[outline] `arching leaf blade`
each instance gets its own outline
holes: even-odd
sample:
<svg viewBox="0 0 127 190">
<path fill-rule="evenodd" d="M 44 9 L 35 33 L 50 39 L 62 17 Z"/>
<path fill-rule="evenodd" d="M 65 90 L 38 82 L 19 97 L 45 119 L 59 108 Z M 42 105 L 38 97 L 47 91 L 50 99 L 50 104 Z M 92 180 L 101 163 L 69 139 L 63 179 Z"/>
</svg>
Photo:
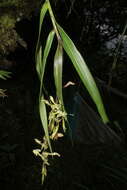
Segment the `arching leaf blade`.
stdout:
<svg viewBox="0 0 127 190">
<path fill-rule="evenodd" d="M 36 69 L 40 80 L 40 84 L 39 101 L 39 110 L 41 122 L 45 133 L 45 135 L 47 139 L 50 149 L 51 152 L 52 150 L 50 140 L 48 129 L 48 124 L 46 108 L 44 101 L 43 102 L 44 96 L 42 90 L 44 74 L 48 56 L 51 48 L 54 37 L 55 32 L 53 31 L 51 31 L 48 36 L 47 39 L 43 55 L 42 57 L 42 46 L 40 45 L 36 55 L 37 56 L 36 59 L 37 63 L 36 61 Z"/>
<path fill-rule="evenodd" d="M 61 26 L 57 25 L 62 41 L 62 42 L 64 49 L 71 60 L 78 74 L 84 85 L 87 89 L 89 93 L 97 107 L 99 113 L 104 123 L 107 123 L 109 120 L 106 114 L 101 97 L 99 91 L 93 78 L 85 62 L 80 53 L 77 49 L 72 41 L 62 28 Z"/>
<path fill-rule="evenodd" d="M 39 93 L 39 112 L 41 121 L 44 131 L 46 138 L 48 142 L 49 148 L 50 146 L 50 151 L 52 151 L 50 140 L 49 136 L 48 127 L 48 121 L 47 117 L 46 106 L 44 102 L 41 100 L 45 99 L 43 98 L 43 94 L 42 92 L 40 97 L 40 91 Z M 37 72 L 40 80 L 40 87 L 41 85 L 41 75 L 40 68 L 42 64 L 42 48 L 40 45 L 40 48 L 38 52 L 36 67 Z"/>
<path fill-rule="evenodd" d="M 56 89 L 56 93 L 58 98 L 61 102 L 63 105 L 63 101 L 62 88 L 62 77 L 63 61 L 63 49 L 61 43 L 58 42 L 58 44 L 54 59 L 54 77 Z"/>
<path fill-rule="evenodd" d="M 53 41 L 55 33 L 53 29 L 49 34 L 47 39 L 45 47 L 42 61 L 40 71 L 40 83 L 41 81 L 40 88 L 40 95 L 38 96 L 41 96 L 43 83 L 44 74 L 47 61 L 47 59 L 49 55 Z"/>
<path fill-rule="evenodd" d="M 38 52 L 40 48 L 40 39 L 42 27 L 43 21 L 46 14 L 48 10 L 48 6 L 47 2 L 45 2 L 42 7 L 41 10 L 40 14 L 40 18 L 39 21 L 40 19 L 39 26 L 39 32 L 37 42 L 35 54 L 35 58 L 36 62 L 38 61 L 36 60 L 38 55 Z"/>
</svg>

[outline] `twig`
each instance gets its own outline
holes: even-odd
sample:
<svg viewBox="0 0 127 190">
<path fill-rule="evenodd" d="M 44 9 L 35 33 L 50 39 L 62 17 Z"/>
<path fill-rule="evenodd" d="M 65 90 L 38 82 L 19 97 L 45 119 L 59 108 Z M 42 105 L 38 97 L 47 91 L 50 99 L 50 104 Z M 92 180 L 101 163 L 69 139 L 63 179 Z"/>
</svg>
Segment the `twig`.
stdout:
<svg viewBox="0 0 127 190">
<path fill-rule="evenodd" d="M 102 86 L 108 90 L 109 91 L 116 95 L 125 99 L 127 99 L 127 94 L 126 94 L 122 92 L 117 89 L 110 86 L 107 85 L 109 84 L 107 84 L 102 80 L 96 77 L 96 81 L 98 84 L 98 85 Z"/>
</svg>

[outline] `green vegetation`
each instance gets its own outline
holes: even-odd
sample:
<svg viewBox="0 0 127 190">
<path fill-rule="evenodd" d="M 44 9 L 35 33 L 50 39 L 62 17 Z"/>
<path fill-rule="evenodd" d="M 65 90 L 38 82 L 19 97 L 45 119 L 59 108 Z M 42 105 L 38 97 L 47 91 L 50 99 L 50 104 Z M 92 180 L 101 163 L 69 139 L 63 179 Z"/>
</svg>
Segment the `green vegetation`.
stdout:
<svg viewBox="0 0 127 190">
<path fill-rule="evenodd" d="M 0 3 L 0 60 L 5 59 L 7 55 L 11 52 L 14 52 L 15 50 L 18 46 L 18 44 L 26 48 L 26 44 L 25 42 L 19 35 L 15 29 L 15 26 L 17 22 L 24 18 L 28 18 L 28 20 L 31 16 L 31 14 L 39 5 L 39 0 L 37 1 L 31 0 L 33 1 L 25 0 L 8 0 L 6 1 L 2 0 Z"/>
<path fill-rule="evenodd" d="M 62 90 L 63 86 L 62 82 L 63 68 L 63 49 L 70 59 L 80 78 L 82 82 L 88 91 L 90 95 L 97 107 L 99 113 L 104 123 L 106 123 L 109 121 L 104 108 L 101 97 L 95 82 L 83 58 L 80 53 L 75 46 L 73 42 L 66 33 L 63 29 L 57 22 L 54 16 L 49 0 L 46 0 L 41 9 L 40 17 L 39 32 L 36 50 L 36 56 L 35 54 L 36 62 L 36 68 L 40 82 L 39 104 L 39 108 L 40 116 L 45 135 L 42 142 L 36 139 L 36 142 L 41 145 L 41 149 L 33 150 L 34 154 L 41 157 L 43 161 L 42 170 L 42 183 L 47 173 L 46 165 L 50 165 L 49 164 L 47 159 L 49 154 L 53 156 L 55 155 L 59 156 L 59 154 L 53 152 L 51 144 L 51 140 L 56 140 L 56 137 L 62 136 L 64 135 L 59 132 L 60 126 L 63 130 L 64 133 L 66 130 L 65 124 L 68 122 L 67 117 L 66 108 L 64 107 L 64 103 Z M 49 97 L 45 97 L 44 78 L 45 69 L 48 62 L 47 59 L 49 55 L 53 41 L 54 37 L 56 37 L 57 43 L 56 53 L 55 53 L 53 66 L 54 70 L 54 81 L 56 89 L 56 96 L 54 99 L 51 95 L 49 101 L 44 99 L 49 99 Z M 50 18 L 53 26 L 53 30 L 49 31 L 49 34 L 47 38 L 46 43 L 44 50 L 42 50 L 41 34 L 43 33 L 42 27 L 43 23 L 46 13 L 49 13 Z M 50 106 L 51 110 L 49 113 L 47 112 L 46 105 Z"/>
<path fill-rule="evenodd" d="M 1 70 L 0 71 L 0 79 L 7 80 L 5 79 L 10 77 L 10 72 L 5 71 Z M 6 96 L 5 91 L 7 90 L 0 89 L 0 97 L 5 97 Z"/>
</svg>

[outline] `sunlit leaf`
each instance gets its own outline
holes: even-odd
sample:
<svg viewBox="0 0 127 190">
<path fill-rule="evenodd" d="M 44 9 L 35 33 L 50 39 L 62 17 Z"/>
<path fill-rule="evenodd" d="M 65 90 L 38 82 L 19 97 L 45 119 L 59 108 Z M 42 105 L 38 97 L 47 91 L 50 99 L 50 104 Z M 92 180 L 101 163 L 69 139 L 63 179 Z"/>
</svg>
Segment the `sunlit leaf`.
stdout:
<svg viewBox="0 0 127 190">
<path fill-rule="evenodd" d="M 109 121 L 104 108 L 101 97 L 95 82 L 84 60 L 80 53 L 77 49 L 72 41 L 62 28 L 58 25 L 57 26 L 62 39 L 62 42 L 64 49 L 71 60 L 78 74 L 84 85 L 87 89 L 89 93 L 96 105 L 99 113 L 101 116 L 104 123 L 107 123 Z"/>
<path fill-rule="evenodd" d="M 54 59 L 54 77 L 56 89 L 56 93 L 58 98 L 61 102 L 63 104 L 62 88 L 62 75 L 63 59 L 63 51 L 62 46 L 59 42 L 57 48 Z"/>
</svg>

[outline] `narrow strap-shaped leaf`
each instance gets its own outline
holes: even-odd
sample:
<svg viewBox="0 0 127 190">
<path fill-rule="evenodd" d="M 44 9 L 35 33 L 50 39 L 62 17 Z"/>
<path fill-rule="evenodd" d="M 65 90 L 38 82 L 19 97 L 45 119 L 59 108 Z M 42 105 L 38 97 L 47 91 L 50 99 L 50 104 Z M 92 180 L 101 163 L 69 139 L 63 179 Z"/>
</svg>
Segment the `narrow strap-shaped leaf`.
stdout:
<svg viewBox="0 0 127 190">
<path fill-rule="evenodd" d="M 48 124 L 47 115 L 45 103 L 41 100 L 45 99 L 43 97 L 43 93 L 40 98 L 40 94 L 39 97 L 39 112 L 41 121 L 45 134 L 46 137 L 49 145 L 50 151 L 52 151 L 50 140 L 49 135 L 48 128 Z M 39 79 L 41 79 L 40 66 L 41 68 L 42 62 L 42 47 L 40 46 L 37 56 L 37 58 L 36 69 L 38 73 Z"/>
<path fill-rule="evenodd" d="M 84 60 L 80 53 L 77 49 L 72 41 L 62 28 L 61 26 L 57 25 L 59 32 L 61 36 L 62 41 L 64 49 L 71 60 L 78 74 L 84 85 L 87 89 L 89 93 L 96 105 L 99 113 L 101 116 L 104 123 L 107 123 L 109 121 L 104 108 L 101 97 L 95 82 Z"/>
<path fill-rule="evenodd" d="M 63 65 L 63 49 L 61 43 L 58 42 L 58 44 L 54 59 L 54 77 L 56 89 L 56 93 L 58 98 L 61 102 L 63 104 L 62 88 L 62 71 L 63 67 L 62 69 Z"/>
<path fill-rule="evenodd" d="M 0 78 L 4 80 L 5 80 L 10 77 L 11 72 L 6 71 L 2 70 L 0 70 Z"/>
<path fill-rule="evenodd" d="M 53 29 L 49 34 L 47 39 L 44 51 L 43 58 L 43 60 L 41 56 L 42 61 L 40 69 L 40 83 L 41 81 L 40 88 L 40 95 L 39 95 L 40 97 L 42 92 L 43 80 L 44 76 L 45 68 L 47 61 L 48 56 L 51 48 L 55 33 Z"/>
<path fill-rule="evenodd" d="M 43 21 L 47 11 L 48 11 L 48 4 L 45 0 L 45 2 L 42 7 L 41 10 L 40 15 L 40 17 L 39 21 L 40 19 L 39 26 L 39 31 L 37 43 L 36 47 L 35 58 L 36 62 L 37 62 L 36 58 L 37 60 L 37 55 L 40 48 L 39 45 L 40 47 L 40 38 L 41 32 Z"/>
<path fill-rule="evenodd" d="M 42 57 L 42 48 L 40 45 L 38 50 L 37 52 L 37 56 L 36 60 L 37 60 L 36 66 L 36 70 L 37 70 L 40 81 L 40 85 L 39 100 L 39 108 L 40 116 L 43 127 L 46 137 L 47 138 L 50 149 L 50 151 L 52 151 L 51 146 L 49 135 L 48 129 L 48 125 L 46 109 L 45 103 L 42 100 L 44 99 L 42 91 L 43 81 L 44 76 L 45 68 L 47 61 L 47 60 L 51 47 L 54 37 L 55 32 L 53 31 L 51 31 L 48 36 L 45 47 L 43 56 L 43 60 Z"/>
<path fill-rule="evenodd" d="M 40 116 L 43 127 L 45 133 L 46 139 L 47 139 L 50 150 L 52 153 L 52 149 L 49 136 L 48 125 L 47 117 L 46 106 L 43 100 L 44 100 L 43 94 L 39 102 L 39 108 Z"/>
</svg>

